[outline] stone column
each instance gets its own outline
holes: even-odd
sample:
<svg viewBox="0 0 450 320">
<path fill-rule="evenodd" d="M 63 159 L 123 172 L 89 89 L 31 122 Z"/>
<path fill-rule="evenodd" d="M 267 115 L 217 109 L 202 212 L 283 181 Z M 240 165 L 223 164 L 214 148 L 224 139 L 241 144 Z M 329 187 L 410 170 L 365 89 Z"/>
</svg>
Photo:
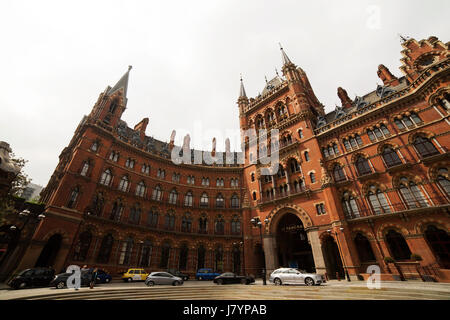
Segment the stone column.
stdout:
<svg viewBox="0 0 450 320">
<path fill-rule="evenodd" d="M 326 268 L 323 254 L 319 237 L 319 233 L 318 230 L 311 229 L 307 231 L 307 233 L 308 239 L 310 243 L 312 250 L 316 273 L 321 274 L 325 274 L 326 272 Z"/>
<path fill-rule="evenodd" d="M 288 168 L 286 168 L 285 172 L 286 178 L 287 190 L 287 194 L 291 193 L 290 192 L 290 186 L 289 181 Z"/>
<path fill-rule="evenodd" d="M 263 246 L 265 258 L 266 269 L 267 275 L 270 275 L 274 270 L 278 268 L 278 264 L 277 247 L 275 235 L 263 235 Z"/>
</svg>

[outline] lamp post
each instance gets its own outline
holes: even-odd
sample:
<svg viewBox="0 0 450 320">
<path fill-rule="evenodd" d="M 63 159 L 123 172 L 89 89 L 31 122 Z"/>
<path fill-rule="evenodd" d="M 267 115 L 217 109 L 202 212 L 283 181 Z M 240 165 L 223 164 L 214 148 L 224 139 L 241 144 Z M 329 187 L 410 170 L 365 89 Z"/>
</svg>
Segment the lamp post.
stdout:
<svg viewBox="0 0 450 320">
<path fill-rule="evenodd" d="M 329 230 L 326 231 L 331 234 L 333 232 L 336 237 L 338 248 L 339 254 L 342 262 L 346 277 L 347 277 L 347 281 L 350 282 L 351 280 L 349 276 L 347 267 L 346 266 L 342 251 L 341 250 L 339 238 L 338 233 L 329 229 Z M 340 227 L 340 231 L 343 232 L 344 228 Z"/>
<path fill-rule="evenodd" d="M 266 270 L 265 253 L 263 247 L 262 228 L 262 223 L 258 216 L 254 218 L 253 217 L 250 221 L 254 227 L 258 227 L 259 229 L 261 243 L 261 247 L 263 256 L 263 285 L 266 285 Z M 265 219 L 265 223 L 268 223 L 268 221 L 269 220 Z"/>
<path fill-rule="evenodd" d="M 25 218 L 25 220 L 21 228 L 18 228 L 14 225 L 12 225 L 9 229 L 13 231 L 18 230 L 18 232 L 21 232 L 29 222 L 31 218 L 37 218 L 38 222 L 39 221 L 45 218 L 45 216 L 44 214 L 40 214 L 36 216 L 36 214 L 31 213 L 27 208 L 19 213 L 19 217 L 21 218 Z"/>
</svg>

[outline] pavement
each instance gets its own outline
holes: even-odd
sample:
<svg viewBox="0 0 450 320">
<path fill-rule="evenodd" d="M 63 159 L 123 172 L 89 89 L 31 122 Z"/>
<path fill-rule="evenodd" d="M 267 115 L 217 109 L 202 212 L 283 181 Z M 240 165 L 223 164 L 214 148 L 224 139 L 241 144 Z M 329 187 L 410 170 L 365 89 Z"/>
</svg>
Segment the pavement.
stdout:
<svg viewBox="0 0 450 320">
<path fill-rule="evenodd" d="M 370 300 L 450 300 L 450 283 L 434 283 L 415 281 L 382 281 L 380 289 L 368 289 L 365 281 L 354 281 L 350 282 L 333 280 L 319 286 L 292 285 L 282 286 L 276 286 L 268 282 L 266 286 L 262 286 L 262 280 L 258 279 L 253 285 L 217 285 L 209 281 L 201 281 L 191 280 L 187 281 L 181 286 L 161 286 L 147 287 L 143 282 L 125 283 L 121 281 L 115 281 L 111 283 L 98 285 L 93 289 L 83 287 L 78 290 L 71 289 L 37 288 L 14 290 L 10 289 L 4 284 L 0 284 L 0 300 L 22 299 L 31 300 L 147 300 L 151 299 L 164 300 L 194 300 L 198 299 L 205 300 L 313 300 L 317 299 L 328 300 L 351 300 L 355 299 Z"/>
</svg>

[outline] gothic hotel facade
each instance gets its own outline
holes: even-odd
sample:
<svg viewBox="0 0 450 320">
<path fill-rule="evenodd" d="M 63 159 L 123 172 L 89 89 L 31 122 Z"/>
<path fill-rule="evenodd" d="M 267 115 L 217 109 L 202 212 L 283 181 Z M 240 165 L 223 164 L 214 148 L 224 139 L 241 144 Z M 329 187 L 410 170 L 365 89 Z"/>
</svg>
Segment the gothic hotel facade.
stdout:
<svg viewBox="0 0 450 320">
<path fill-rule="evenodd" d="M 402 77 L 397 78 L 383 64 L 378 67 L 378 75 L 384 84 L 352 101 L 342 87 L 336 91 L 343 105 L 328 114 L 316 97 L 304 71 L 293 63 L 282 49 L 283 74 L 268 81 L 261 94 L 254 98 L 247 97 L 242 81 L 238 102 L 240 129 L 279 129 L 279 143 L 270 147 L 268 152 L 279 151 L 279 170 L 272 176 L 260 174 L 264 164 L 248 161 L 260 155 L 251 153 L 248 139 L 243 139 L 243 151 L 232 158 L 245 155 L 245 164 L 174 164 L 170 158 L 174 137 L 167 144 L 146 135 L 147 117 L 130 129 L 121 118 L 127 104 L 128 70 L 115 86 L 101 93 L 90 114 L 82 119 L 70 143 L 60 154 L 59 163 L 40 197 L 46 205 L 45 219 L 41 221 L 17 269 L 38 266 L 52 266 L 59 271 L 71 264 L 98 266 L 116 275 L 130 267 L 142 267 L 149 271 L 177 269 L 193 275 L 199 267 L 208 267 L 221 271 L 261 275 L 265 264 L 268 273 L 280 266 L 290 266 L 325 274 L 330 278 L 343 277 L 346 272 L 355 280 L 358 275 L 365 276 L 368 265 L 379 265 L 384 278 L 391 279 L 404 267 L 418 265 L 410 255 L 420 255 L 422 267 L 433 267 L 442 281 L 450 281 L 449 203 L 450 197 L 449 125 L 450 105 L 448 44 L 431 37 L 425 40 L 404 39 L 401 63 Z M 397 261 L 397 268 L 385 262 L 385 256 Z M 255 216 L 261 221 L 260 229 L 250 222 Z M 192 157 L 203 152 L 191 149 Z"/>
</svg>

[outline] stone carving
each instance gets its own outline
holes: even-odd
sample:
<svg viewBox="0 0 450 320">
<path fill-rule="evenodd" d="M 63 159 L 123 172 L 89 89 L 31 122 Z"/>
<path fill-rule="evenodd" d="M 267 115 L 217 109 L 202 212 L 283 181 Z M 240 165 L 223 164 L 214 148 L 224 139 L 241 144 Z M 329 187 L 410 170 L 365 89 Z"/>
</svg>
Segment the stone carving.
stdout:
<svg viewBox="0 0 450 320">
<path fill-rule="evenodd" d="M 324 186 L 332 182 L 332 179 L 325 167 L 323 160 L 320 160 L 321 170 L 321 185 Z"/>
<path fill-rule="evenodd" d="M 352 102 L 347 93 L 346 90 L 340 87 L 338 87 L 337 92 L 339 98 L 340 98 L 342 105 L 343 108 L 349 108 L 352 106 Z"/>
<path fill-rule="evenodd" d="M 128 137 L 127 126 L 126 122 L 122 121 L 120 121 L 117 128 L 117 131 L 120 137 L 123 138 L 127 139 Z"/>
<path fill-rule="evenodd" d="M 381 98 L 383 98 L 388 95 L 395 92 L 396 91 L 387 86 L 384 86 L 378 85 L 376 91 L 377 96 Z"/>
<path fill-rule="evenodd" d="M 154 139 L 151 137 L 149 137 L 147 143 L 146 147 L 147 151 L 151 151 L 154 152 L 155 150 L 155 146 Z"/>
<path fill-rule="evenodd" d="M 364 101 L 364 99 L 362 97 L 356 96 L 354 103 L 355 103 L 357 110 L 358 110 L 368 105 L 368 103 Z"/>
<path fill-rule="evenodd" d="M 173 143 L 176 135 L 176 130 L 173 130 L 170 137 L 170 142 Z"/>
<path fill-rule="evenodd" d="M 324 116 L 318 116 L 317 119 L 317 128 L 319 128 L 327 124 L 327 122 Z"/>
<path fill-rule="evenodd" d="M 342 107 L 336 106 L 335 111 L 335 119 L 337 119 L 341 117 L 346 115 L 346 112 L 344 111 L 344 107 Z"/>
<path fill-rule="evenodd" d="M 137 146 L 141 145 L 142 142 L 140 136 L 140 132 L 136 130 L 137 131 L 133 131 L 131 140 L 132 144 Z"/>
</svg>

